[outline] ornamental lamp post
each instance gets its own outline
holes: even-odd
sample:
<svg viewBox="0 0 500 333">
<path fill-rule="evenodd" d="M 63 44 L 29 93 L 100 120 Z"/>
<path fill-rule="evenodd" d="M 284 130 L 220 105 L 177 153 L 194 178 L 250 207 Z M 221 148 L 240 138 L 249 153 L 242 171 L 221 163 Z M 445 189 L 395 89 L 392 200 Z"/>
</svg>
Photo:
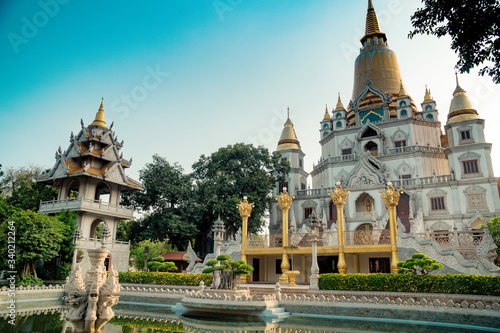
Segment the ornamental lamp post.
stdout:
<svg viewBox="0 0 500 333">
<path fill-rule="evenodd" d="M 289 195 L 286 187 L 283 187 L 283 192 L 276 196 L 279 206 L 282 211 L 282 248 L 282 259 L 281 266 L 282 274 L 279 278 L 280 285 L 285 285 L 289 283 L 289 278 L 286 272 L 290 270 L 290 266 L 286 249 L 288 246 L 288 212 L 291 206 L 294 194 Z"/>
<path fill-rule="evenodd" d="M 398 253 L 397 242 L 396 240 L 397 236 L 396 213 L 396 207 L 398 204 L 401 192 L 403 193 L 402 189 L 397 189 L 397 190 L 393 187 L 391 182 L 388 182 L 385 191 L 379 191 L 384 203 L 387 207 L 389 212 L 390 234 L 391 244 L 391 267 L 392 273 L 397 273 L 398 269 L 397 263 L 399 262 Z"/>
<path fill-rule="evenodd" d="M 337 223 L 338 235 L 339 255 L 338 264 L 337 266 L 340 274 L 345 274 L 347 270 L 347 266 L 344 249 L 345 244 L 344 235 L 344 225 L 343 206 L 345 205 L 347 197 L 349 193 L 349 188 L 343 189 L 340 182 L 337 182 L 334 191 L 330 190 L 331 197 L 333 202 L 336 206 L 337 210 Z"/>
<path fill-rule="evenodd" d="M 75 229 L 73 236 L 73 242 L 74 246 L 73 255 L 73 259 L 71 269 L 72 271 L 76 268 L 77 254 L 78 249 L 79 241 L 82 237 L 82 233 L 83 234 L 81 229 Z"/>
<path fill-rule="evenodd" d="M 243 196 L 243 201 L 237 204 L 236 208 L 238 208 L 240 215 L 242 219 L 241 250 L 241 260 L 248 264 L 247 259 L 246 253 L 247 247 L 248 222 L 249 216 L 250 218 L 251 213 L 254 203 L 249 203 L 247 196 Z M 247 281 L 247 276 L 241 275 L 241 282 L 246 283 Z"/>
<path fill-rule="evenodd" d="M 318 240 L 317 238 L 319 230 L 321 224 L 319 218 L 314 211 L 307 220 L 307 225 L 309 226 L 310 230 L 309 234 L 312 245 L 312 260 L 310 280 L 310 289 L 318 290 L 319 288 L 318 281 L 319 283 L 319 268 L 317 260 L 317 244 Z"/>
<path fill-rule="evenodd" d="M 101 231 L 101 248 L 104 249 L 106 248 L 108 243 L 109 243 L 108 239 L 111 235 L 111 231 L 110 230 L 105 223 L 104 224 Z"/>
<path fill-rule="evenodd" d="M 147 263 L 149 251 L 149 246 L 145 246 L 144 249 L 144 266 L 143 271 L 147 271 Z"/>
</svg>

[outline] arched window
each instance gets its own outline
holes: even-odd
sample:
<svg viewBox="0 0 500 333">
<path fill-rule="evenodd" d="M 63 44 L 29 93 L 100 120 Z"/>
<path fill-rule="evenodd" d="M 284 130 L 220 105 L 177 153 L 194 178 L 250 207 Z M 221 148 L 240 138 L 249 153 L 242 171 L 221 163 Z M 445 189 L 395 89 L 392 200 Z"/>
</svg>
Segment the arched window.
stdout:
<svg viewBox="0 0 500 333">
<path fill-rule="evenodd" d="M 426 111 L 432 110 L 432 106 L 431 105 L 427 105 L 425 108 Z"/>
<path fill-rule="evenodd" d="M 407 117 L 408 113 L 407 115 L 407 110 L 401 110 L 400 113 L 401 117 Z"/>
<path fill-rule="evenodd" d="M 79 188 L 80 184 L 78 180 L 74 180 L 72 181 L 71 181 L 67 188 L 67 192 L 66 195 L 68 199 L 74 199 L 79 197 Z"/>
<path fill-rule="evenodd" d="M 323 132 L 323 138 L 324 138 L 330 134 L 327 132 Z"/>
<path fill-rule="evenodd" d="M 323 129 L 325 129 L 329 128 L 329 127 L 328 123 L 324 123 L 326 124 L 323 124 Z"/>
<path fill-rule="evenodd" d="M 432 114 L 429 114 L 425 117 L 429 120 L 434 120 L 434 118 Z"/>
<path fill-rule="evenodd" d="M 339 120 L 336 124 L 336 128 L 338 128 L 342 127 L 342 124 Z"/>
<path fill-rule="evenodd" d="M 341 118 L 342 116 L 342 115 L 340 112 L 336 114 L 336 118 Z"/>
<path fill-rule="evenodd" d="M 408 104 L 404 101 L 401 101 L 399 104 L 400 107 L 403 107 L 407 105 Z"/>
</svg>

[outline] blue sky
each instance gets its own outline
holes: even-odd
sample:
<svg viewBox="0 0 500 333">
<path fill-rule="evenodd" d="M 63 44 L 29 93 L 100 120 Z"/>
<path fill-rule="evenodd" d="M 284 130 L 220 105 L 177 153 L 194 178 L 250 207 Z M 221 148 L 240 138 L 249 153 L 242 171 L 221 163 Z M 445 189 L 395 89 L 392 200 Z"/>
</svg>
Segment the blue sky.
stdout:
<svg viewBox="0 0 500 333">
<path fill-rule="evenodd" d="M 359 51 L 359 39 L 363 35 L 367 1 L 312 0 L 308 1 L 193 0 L 132 2 L 59 0 L 11 1 L 0 3 L 0 59 L 3 79 L 0 84 L 0 136 L 3 168 L 33 164 L 52 167 L 54 153 L 60 145 L 65 149 L 69 143 L 70 132 L 80 130 L 80 117 L 87 124 L 92 122 L 103 95 L 107 123 L 115 122 L 114 128 L 120 140 L 125 139 L 124 158 L 133 157 L 134 163 L 128 174 L 136 179 L 140 169 L 157 153 L 172 162 L 178 162 L 187 170 L 203 154 L 210 154 L 222 146 L 239 142 L 253 143 L 275 149 L 289 105 L 292 120 L 306 157 L 305 168 L 310 171 L 320 155 L 319 126 L 326 105 L 335 106 L 338 91 L 346 106 L 352 93 L 354 60 Z M 454 69 L 456 55 L 449 49 L 450 39 L 420 36 L 408 41 L 407 34 L 411 28 L 409 17 L 421 3 L 415 0 L 373 0 L 381 28 L 387 34 L 389 45 L 397 55 L 406 90 L 418 105 L 422 102 L 426 83 L 437 103 L 441 122 L 445 122 L 455 84 Z M 500 120 L 498 107 L 500 87 L 474 73 L 460 76 L 460 81 L 482 118 L 486 119 L 486 139 L 493 144 L 493 162 L 496 176 L 500 175 L 500 136 L 493 131 Z"/>
</svg>

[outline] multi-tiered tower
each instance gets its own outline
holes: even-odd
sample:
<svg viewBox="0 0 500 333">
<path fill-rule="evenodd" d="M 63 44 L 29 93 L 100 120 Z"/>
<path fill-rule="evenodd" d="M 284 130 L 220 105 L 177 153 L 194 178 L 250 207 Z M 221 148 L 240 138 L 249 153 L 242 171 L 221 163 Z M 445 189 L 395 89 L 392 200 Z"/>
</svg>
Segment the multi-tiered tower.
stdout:
<svg viewBox="0 0 500 333">
<path fill-rule="evenodd" d="M 58 187 L 58 200 L 40 203 L 40 213 L 57 213 L 64 209 L 77 212 L 79 217 L 78 225 L 83 237 L 80 241 L 79 247 L 83 250 L 98 247 L 97 231 L 100 225 L 105 224 L 111 232 L 110 258 L 106 261 L 111 263 L 120 271 L 127 271 L 130 248 L 130 244 L 116 241 L 117 220 L 133 219 L 133 209 L 128 207 L 120 206 L 120 194 L 125 191 L 143 190 L 142 184 L 128 177 L 124 170 L 131 166 L 132 159 L 128 160 L 124 159 L 121 150 L 123 146 L 123 140 L 119 142 L 111 126 L 107 127 L 102 101 L 94 121 L 87 127 L 81 119 L 81 129 L 76 136 L 71 132 L 69 146 L 64 152 L 60 146 L 55 156 L 56 163 L 49 171 L 37 177 L 37 182 L 42 182 Z M 84 253 L 83 270 L 88 258 Z"/>
</svg>

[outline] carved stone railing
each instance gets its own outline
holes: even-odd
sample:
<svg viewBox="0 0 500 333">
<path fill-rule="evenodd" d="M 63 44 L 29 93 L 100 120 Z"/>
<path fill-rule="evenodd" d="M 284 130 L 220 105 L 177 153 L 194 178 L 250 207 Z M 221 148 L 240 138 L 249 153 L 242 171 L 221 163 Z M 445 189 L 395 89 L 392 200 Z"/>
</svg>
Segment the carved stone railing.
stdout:
<svg viewBox="0 0 500 333">
<path fill-rule="evenodd" d="M 467 251 L 475 251 L 476 247 L 481 243 L 484 235 L 484 231 L 480 230 L 476 231 L 460 231 L 454 230 L 452 231 L 436 231 L 424 233 L 416 233 L 415 235 L 422 239 L 431 239 L 435 240 L 442 249 L 453 249 Z"/>
<path fill-rule="evenodd" d="M 79 198 L 47 201 L 41 201 L 39 211 L 42 213 L 55 213 L 61 211 L 62 209 L 76 211 L 91 211 L 128 219 L 133 218 L 133 209 L 129 207 L 108 203 L 99 200 L 95 200 L 83 198 Z"/>
<path fill-rule="evenodd" d="M 247 244 L 247 248 L 275 248 L 282 247 L 282 235 L 280 234 L 274 234 L 268 235 L 270 234 L 266 235 L 251 235 L 248 237 Z"/>
<path fill-rule="evenodd" d="M 345 241 L 345 245 L 385 245 L 390 244 L 390 230 L 386 229 L 377 229 L 373 230 L 367 230 L 345 231 L 344 233 Z"/>
<path fill-rule="evenodd" d="M 79 240 L 79 246 L 77 247 L 84 249 L 100 249 L 101 245 L 102 239 L 98 238 L 84 238 Z M 125 251 L 130 251 L 130 241 L 126 242 L 125 242 L 113 240 L 109 243 L 107 243 L 107 248 L 112 250 Z"/>
</svg>

